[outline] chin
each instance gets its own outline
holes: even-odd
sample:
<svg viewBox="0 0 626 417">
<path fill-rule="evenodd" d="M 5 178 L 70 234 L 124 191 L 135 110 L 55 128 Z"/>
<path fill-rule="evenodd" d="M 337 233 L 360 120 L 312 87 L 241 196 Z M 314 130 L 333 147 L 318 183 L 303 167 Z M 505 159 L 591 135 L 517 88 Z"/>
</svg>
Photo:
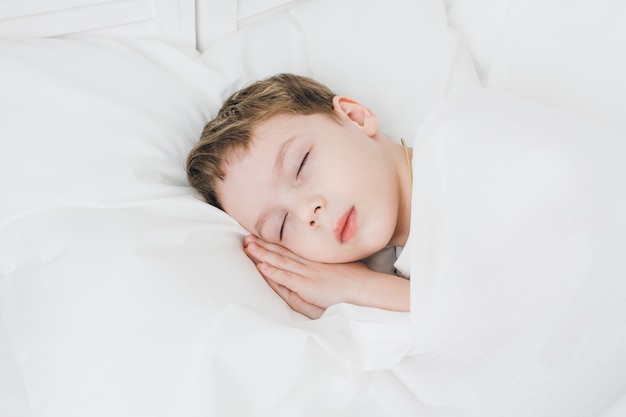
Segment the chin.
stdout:
<svg viewBox="0 0 626 417">
<path fill-rule="evenodd" d="M 373 255 L 385 247 L 383 247 L 376 249 L 367 250 L 363 250 L 356 252 L 342 254 L 334 253 L 329 255 L 328 260 L 324 261 L 319 261 L 326 263 L 348 263 L 352 262 L 361 261 Z"/>
<path fill-rule="evenodd" d="M 352 262 L 359 261 L 366 258 L 368 256 L 361 256 L 356 254 L 340 253 L 334 252 L 335 253 L 319 254 L 315 256 L 302 256 L 305 258 L 315 262 L 326 263 L 348 263 Z"/>
<path fill-rule="evenodd" d="M 351 244 L 347 244 L 339 246 L 331 244 L 329 250 L 320 251 L 318 250 L 310 250 L 312 251 L 303 250 L 301 253 L 295 252 L 300 256 L 311 261 L 323 263 L 348 263 L 363 260 L 378 252 L 388 245 L 388 240 L 380 239 L 374 239 L 367 237 L 367 246 L 356 240 Z M 371 232 L 366 235 L 372 236 Z"/>
</svg>

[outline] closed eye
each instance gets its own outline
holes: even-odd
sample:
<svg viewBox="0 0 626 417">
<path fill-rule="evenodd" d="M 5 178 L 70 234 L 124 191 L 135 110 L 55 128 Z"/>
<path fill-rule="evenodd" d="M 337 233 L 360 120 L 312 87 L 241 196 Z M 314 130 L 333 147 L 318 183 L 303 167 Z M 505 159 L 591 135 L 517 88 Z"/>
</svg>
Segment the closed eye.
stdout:
<svg viewBox="0 0 626 417">
<path fill-rule="evenodd" d="M 285 215 L 281 224 L 280 230 L 279 233 L 279 241 L 282 241 L 283 235 L 283 233 L 285 225 L 287 219 L 288 213 L 285 213 Z"/>
<path fill-rule="evenodd" d="M 308 158 L 310 152 L 307 152 L 304 157 L 297 171 L 296 178 L 298 178 Z"/>
<path fill-rule="evenodd" d="M 309 155 L 310 151 L 305 154 L 299 166 L 296 174 L 296 178 L 298 178 L 302 170 L 305 165 Z M 288 215 L 288 213 L 286 213 L 283 218 L 280 229 L 279 234 L 279 241 L 282 241 L 284 229 Z"/>
</svg>

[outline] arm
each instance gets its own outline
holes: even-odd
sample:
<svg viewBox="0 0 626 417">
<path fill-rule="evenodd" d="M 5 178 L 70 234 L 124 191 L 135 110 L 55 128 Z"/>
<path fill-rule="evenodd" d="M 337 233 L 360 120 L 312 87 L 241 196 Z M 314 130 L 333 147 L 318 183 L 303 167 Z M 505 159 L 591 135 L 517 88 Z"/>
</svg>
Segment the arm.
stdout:
<svg viewBox="0 0 626 417">
<path fill-rule="evenodd" d="M 342 302 L 397 311 L 409 311 L 409 281 L 392 275 L 376 272 L 369 269 L 361 262 L 341 264 L 326 264 L 309 261 L 294 254 L 282 246 L 265 242 L 250 235 L 244 242 L 246 252 L 256 264 L 258 269 L 271 287 L 284 299 L 291 308 L 312 318 L 319 318 L 328 306 Z"/>
</svg>

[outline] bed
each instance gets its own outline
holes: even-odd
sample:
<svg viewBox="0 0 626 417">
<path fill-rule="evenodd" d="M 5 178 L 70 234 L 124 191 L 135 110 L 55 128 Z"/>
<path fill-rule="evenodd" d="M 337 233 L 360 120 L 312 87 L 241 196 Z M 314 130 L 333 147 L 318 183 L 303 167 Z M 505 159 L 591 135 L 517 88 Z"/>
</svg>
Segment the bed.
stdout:
<svg viewBox="0 0 626 417">
<path fill-rule="evenodd" d="M 0 3 L 0 414 L 7 417 L 64 416 L 589 416 L 626 416 L 626 223 L 626 174 L 620 163 L 626 156 L 626 5 L 618 0 L 238 0 L 89 0 L 9 1 Z M 414 217 L 429 219 L 412 227 L 423 256 L 412 269 L 433 280 L 412 280 L 412 313 L 392 312 L 344 304 L 331 307 L 322 318 L 312 321 L 290 310 L 261 278 L 242 250 L 243 228 L 222 212 L 206 205 L 188 185 L 184 170 L 185 156 L 227 95 L 250 81 L 279 72 L 292 72 L 311 76 L 375 109 L 385 134 L 414 143 L 421 156 L 414 160 L 418 188 L 427 203 L 414 205 Z M 536 261 L 553 246 L 538 247 L 528 236 L 548 242 L 556 236 L 568 251 L 554 272 L 541 263 L 489 262 L 507 241 L 507 253 L 532 253 Z M 520 197 L 507 194 L 512 178 L 552 215 L 535 235 Z M 486 152 L 506 136 L 521 142 L 532 137 L 535 148 L 521 147 L 515 156 Z M 476 153 L 503 161 L 501 177 L 465 161 Z M 513 208 L 518 222 L 498 224 L 498 214 Z M 569 172 L 578 165 L 594 179 L 588 184 Z M 543 149 L 575 149 L 566 161 Z M 457 188 L 456 198 L 442 198 L 440 185 Z M 585 221 L 564 216 L 572 206 L 584 214 Z M 479 286 L 468 285 L 458 277 L 480 275 Z M 456 139 L 465 135 L 480 139 L 473 148 Z M 465 196 L 468 183 L 489 185 Z M 530 165 L 514 165 L 518 154 L 527 155 Z M 470 237 L 478 234 L 489 237 L 477 247 Z M 571 199 L 569 208 L 561 205 L 555 195 Z M 517 175 L 530 166 L 533 176 Z"/>
</svg>

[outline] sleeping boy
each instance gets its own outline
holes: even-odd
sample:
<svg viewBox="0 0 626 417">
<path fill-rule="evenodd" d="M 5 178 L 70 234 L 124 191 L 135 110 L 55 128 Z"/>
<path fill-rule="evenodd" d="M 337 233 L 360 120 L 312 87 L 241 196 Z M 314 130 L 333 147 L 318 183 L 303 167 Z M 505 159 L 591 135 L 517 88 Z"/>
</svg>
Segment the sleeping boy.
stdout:
<svg viewBox="0 0 626 417">
<path fill-rule="evenodd" d="M 241 89 L 226 100 L 215 119 L 207 124 L 198 143 L 190 152 L 187 162 L 187 172 L 190 183 L 211 204 L 225 211 L 251 233 L 244 241 L 244 249 L 267 282 L 291 308 L 311 318 L 319 318 L 328 306 L 342 302 L 399 311 L 409 311 L 409 280 L 368 268 L 363 261 L 387 247 L 404 247 L 409 233 L 411 206 L 411 149 L 392 140 L 379 131 L 378 119 L 371 110 L 348 97 L 336 95 L 327 87 L 309 78 L 290 74 L 279 74 Z M 405 253 L 396 263 L 398 271 L 405 271 L 409 261 Z"/>
</svg>

